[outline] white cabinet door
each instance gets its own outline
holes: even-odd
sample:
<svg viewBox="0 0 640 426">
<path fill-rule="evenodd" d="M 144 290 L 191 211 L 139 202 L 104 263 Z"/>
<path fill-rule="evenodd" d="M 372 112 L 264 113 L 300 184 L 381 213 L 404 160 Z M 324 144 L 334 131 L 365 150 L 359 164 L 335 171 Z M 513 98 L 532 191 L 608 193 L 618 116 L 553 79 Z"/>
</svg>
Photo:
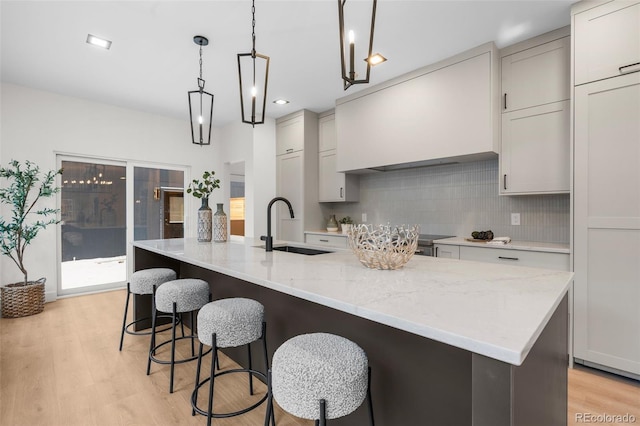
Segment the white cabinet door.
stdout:
<svg viewBox="0 0 640 426">
<path fill-rule="evenodd" d="M 503 194 L 540 193 L 557 193 L 570 192 L 570 100 L 504 113 L 502 119 L 502 148 L 500 161 L 502 173 L 500 191 Z"/>
<path fill-rule="evenodd" d="M 508 112 L 570 99 L 570 37 L 565 37 L 560 39 L 515 53 L 502 58 L 502 78 L 503 112 Z"/>
<path fill-rule="evenodd" d="M 599 81 L 576 87 L 574 111 L 575 116 L 574 151 L 575 162 L 574 205 L 574 292 L 575 296 L 574 351 L 576 358 L 635 374 L 640 376 L 640 72 Z"/>
<path fill-rule="evenodd" d="M 335 123 L 335 114 L 331 114 L 321 117 L 319 120 L 319 151 L 321 152 L 329 150 L 336 150 L 337 139 Z"/>
<path fill-rule="evenodd" d="M 305 138 L 304 127 L 304 119 L 303 115 L 300 115 L 285 121 L 278 122 L 276 126 L 276 155 L 280 155 L 302 150 L 304 147 Z"/>
<path fill-rule="evenodd" d="M 575 50 L 574 56 L 575 84 L 578 85 L 631 72 L 640 71 L 640 3 L 636 1 L 613 1 L 577 14 L 574 18 Z"/>
<path fill-rule="evenodd" d="M 291 219 L 289 211 L 285 203 L 280 202 L 276 203 L 277 210 L 276 217 L 278 222 L 276 238 L 281 240 L 290 241 L 304 241 L 304 230 L 302 224 L 302 216 L 304 213 L 304 178 L 303 174 L 304 168 L 304 151 L 298 151 L 289 154 L 277 156 L 277 180 L 278 196 L 282 196 L 289 200 L 293 207 L 295 219 Z"/>
<path fill-rule="evenodd" d="M 336 172 L 336 150 L 332 150 L 319 153 L 319 202 L 327 202 L 344 201 L 345 183 L 345 174 Z"/>
</svg>

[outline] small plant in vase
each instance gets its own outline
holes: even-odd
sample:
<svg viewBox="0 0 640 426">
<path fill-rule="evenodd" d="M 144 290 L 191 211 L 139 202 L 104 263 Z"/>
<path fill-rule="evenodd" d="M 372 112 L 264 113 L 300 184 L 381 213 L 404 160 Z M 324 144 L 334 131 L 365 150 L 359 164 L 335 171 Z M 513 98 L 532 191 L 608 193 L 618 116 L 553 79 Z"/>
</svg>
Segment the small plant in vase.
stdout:
<svg viewBox="0 0 640 426">
<path fill-rule="evenodd" d="M 202 180 L 197 179 L 193 179 L 186 192 L 202 200 L 202 204 L 198 211 L 197 234 L 198 241 L 203 242 L 210 242 L 212 239 L 212 211 L 208 204 L 209 198 L 214 189 L 220 188 L 220 180 L 215 177 L 215 171 L 205 171 L 202 176 Z M 217 209 L 221 210 L 221 203 Z M 226 219 L 225 221 L 225 233 L 226 231 Z"/>
<path fill-rule="evenodd" d="M 31 244 L 40 231 L 51 225 L 60 223 L 56 216 L 60 209 L 44 208 L 36 210 L 35 205 L 42 198 L 52 197 L 61 189 L 54 184 L 56 175 L 62 175 L 62 169 L 48 172 L 41 176 L 39 167 L 30 161 L 26 161 L 24 165 L 13 159 L 8 167 L 0 168 L 0 178 L 6 179 L 9 183 L 8 187 L 0 189 L 0 203 L 12 206 L 10 221 L 0 216 L 0 253 L 10 258 L 23 274 L 24 278 L 21 282 L 0 287 L 2 317 L 21 317 L 40 313 L 44 308 L 44 295 L 45 277 L 33 282 L 28 280 L 28 274 L 24 261 L 25 248 Z"/>
<path fill-rule="evenodd" d="M 340 223 L 341 229 L 343 234 L 347 234 L 348 232 L 351 228 L 353 224 L 353 220 L 349 217 L 351 216 L 347 216 L 341 219 L 340 218 Z"/>
</svg>

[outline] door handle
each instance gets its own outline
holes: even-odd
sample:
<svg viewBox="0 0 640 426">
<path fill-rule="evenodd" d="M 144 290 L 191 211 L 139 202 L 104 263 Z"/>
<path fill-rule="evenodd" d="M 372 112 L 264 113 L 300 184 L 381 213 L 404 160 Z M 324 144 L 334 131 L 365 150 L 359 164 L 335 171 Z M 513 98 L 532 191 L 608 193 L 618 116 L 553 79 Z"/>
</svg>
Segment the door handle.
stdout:
<svg viewBox="0 0 640 426">
<path fill-rule="evenodd" d="M 507 93 L 504 93 L 504 110 L 507 110 Z"/>
<path fill-rule="evenodd" d="M 343 187 L 341 187 L 340 190 L 340 198 L 343 198 Z"/>
<path fill-rule="evenodd" d="M 503 186 L 504 190 L 507 190 L 507 174 L 504 174 L 503 180 L 504 182 L 503 181 Z"/>
</svg>

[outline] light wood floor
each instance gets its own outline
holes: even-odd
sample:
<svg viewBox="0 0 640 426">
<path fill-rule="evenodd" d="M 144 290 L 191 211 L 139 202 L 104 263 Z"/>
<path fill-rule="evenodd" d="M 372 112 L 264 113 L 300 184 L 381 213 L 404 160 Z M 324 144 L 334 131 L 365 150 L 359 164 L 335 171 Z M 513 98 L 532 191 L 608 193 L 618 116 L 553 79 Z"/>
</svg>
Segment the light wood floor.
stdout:
<svg viewBox="0 0 640 426">
<path fill-rule="evenodd" d="M 119 330 L 125 294 L 123 290 L 64 299 L 46 304 L 43 314 L 17 319 L 0 319 L 0 426 L 61 425 L 204 425 L 206 420 L 201 416 L 191 417 L 190 397 L 195 376 L 195 361 L 176 366 L 175 393 L 168 394 L 168 366 L 153 364 L 150 377 L 145 375 L 148 338 L 126 335 L 123 351 L 118 352 Z M 640 386 L 638 382 L 586 369 L 569 370 L 569 425 L 585 424 L 576 420 L 576 413 L 609 414 L 632 414 L 640 425 Z M 233 401 L 247 401 L 246 375 L 227 375 L 216 391 L 216 407 L 220 410 L 234 410 Z M 262 424 L 265 410 L 263 406 L 242 416 L 229 419 L 214 420 L 215 425 L 253 426 Z M 277 409 L 276 414 L 279 426 L 313 425 L 311 421 L 298 419 Z M 232 361 L 222 355 L 221 366 L 224 370 L 233 366 Z M 264 385 L 256 384 L 257 398 L 265 392 Z M 208 373 L 208 365 L 204 365 L 203 376 Z"/>
</svg>

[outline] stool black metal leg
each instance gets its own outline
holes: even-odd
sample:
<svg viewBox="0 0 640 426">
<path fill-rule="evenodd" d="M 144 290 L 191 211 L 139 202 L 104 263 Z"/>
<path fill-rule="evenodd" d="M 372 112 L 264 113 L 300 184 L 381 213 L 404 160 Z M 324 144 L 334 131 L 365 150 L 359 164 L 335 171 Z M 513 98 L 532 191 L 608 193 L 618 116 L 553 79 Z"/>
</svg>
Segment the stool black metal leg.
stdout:
<svg viewBox="0 0 640 426">
<path fill-rule="evenodd" d="M 192 416 L 196 415 L 195 407 L 197 403 L 198 396 L 198 392 L 200 380 L 201 365 L 203 348 L 203 343 L 200 342 L 199 347 L 199 351 L 197 361 L 196 376 L 195 383 L 195 387 L 192 396 Z"/>
<path fill-rule="evenodd" d="M 216 335 L 215 332 L 212 336 L 212 355 L 211 366 L 210 379 L 209 394 L 208 405 L 207 422 L 207 426 L 210 426 L 212 417 L 213 407 L 214 382 L 215 376 L 215 365 L 218 353 L 217 350 L 217 342 Z"/>
<path fill-rule="evenodd" d="M 326 424 L 326 402 L 323 398 L 320 401 L 320 413 L 319 426 L 325 426 Z"/>
<path fill-rule="evenodd" d="M 184 314 L 180 313 L 181 323 L 181 333 L 183 338 L 185 336 L 184 329 L 184 320 L 182 316 Z"/>
<path fill-rule="evenodd" d="M 119 349 L 121 352 L 123 345 L 123 341 L 126 327 L 126 323 L 127 317 L 130 298 L 130 283 L 127 283 L 127 293 L 125 307 L 123 319 L 123 322 L 121 334 Z"/>
<path fill-rule="evenodd" d="M 275 426 L 275 420 L 273 407 L 272 384 L 271 386 L 272 380 L 272 374 L 270 368 L 267 371 L 267 405 L 265 415 L 265 419 L 264 426 L 269 426 L 270 423 L 271 426 Z"/>
<path fill-rule="evenodd" d="M 248 356 L 248 362 L 249 370 L 252 370 L 252 360 L 251 347 L 250 343 L 247 344 Z M 249 378 L 249 387 L 250 395 L 254 395 L 253 388 L 253 376 L 251 371 L 248 372 Z"/>
<path fill-rule="evenodd" d="M 174 376 L 175 362 L 175 347 L 176 335 L 175 324 L 177 312 L 177 306 L 176 302 L 173 302 L 172 317 L 173 326 L 172 327 L 171 355 L 170 366 L 170 393 L 173 393 Z"/>
<path fill-rule="evenodd" d="M 267 347 L 266 332 L 266 322 L 263 321 L 262 326 L 262 338 L 264 354 L 265 362 L 265 369 L 269 371 L 269 364 Z"/>
<path fill-rule="evenodd" d="M 190 321 L 191 335 L 192 337 L 195 333 L 194 332 L 195 321 L 194 323 L 194 313 L 192 310 L 190 313 Z M 189 340 L 191 340 L 191 346 L 192 356 L 195 356 L 194 342 L 194 338 L 193 337 Z"/>
<path fill-rule="evenodd" d="M 369 411 L 370 425 L 370 426 L 374 426 L 375 425 L 374 420 L 373 407 L 371 393 L 371 367 L 369 367 L 368 370 L 368 379 L 367 394 Z"/>
<path fill-rule="evenodd" d="M 155 299 L 156 287 L 157 286 L 153 285 L 152 298 L 152 320 L 151 331 L 150 346 L 148 359 L 147 372 L 146 374 L 149 375 L 151 367 L 151 359 L 155 346 L 155 336 L 156 326 L 157 312 L 155 304 Z"/>
</svg>

